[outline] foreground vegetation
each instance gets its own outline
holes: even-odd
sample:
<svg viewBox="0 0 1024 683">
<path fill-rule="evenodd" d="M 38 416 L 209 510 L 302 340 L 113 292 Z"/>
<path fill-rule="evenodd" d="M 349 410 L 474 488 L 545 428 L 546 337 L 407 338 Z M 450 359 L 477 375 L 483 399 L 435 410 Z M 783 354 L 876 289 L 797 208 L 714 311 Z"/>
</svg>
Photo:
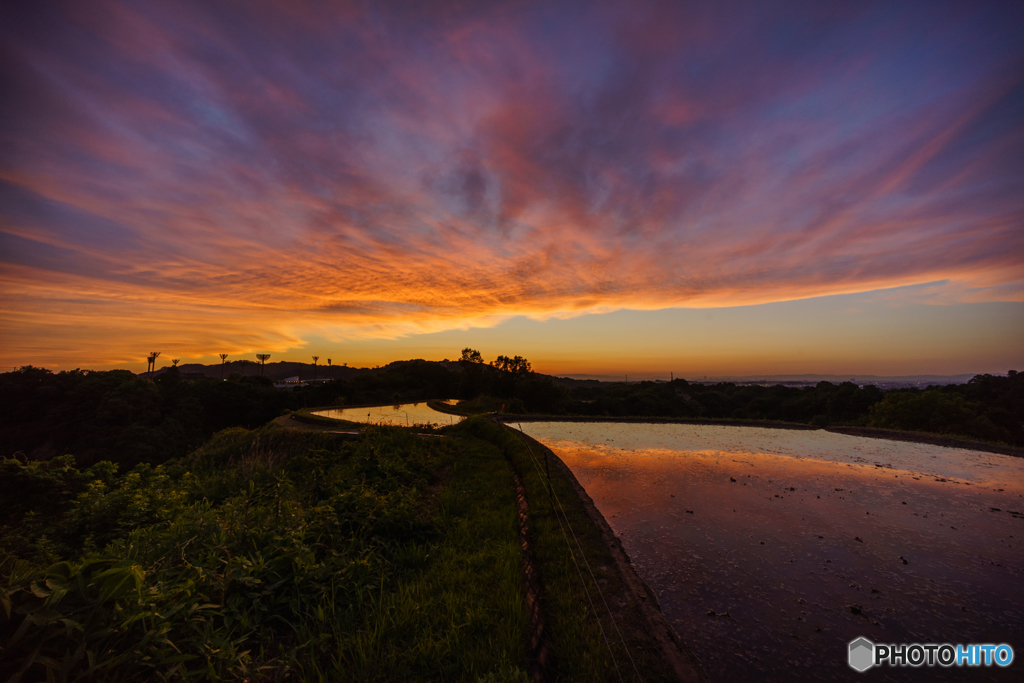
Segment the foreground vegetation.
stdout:
<svg viewBox="0 0 1024 683">
<path fill-rule="evenodd" d="M 273 427 L 250 432 L 238 428 L 223 433 L 189 458 L 156 468 L 143 465 L 120 477 L 106 462 L 80 472 L 65 458 L 42 463 L 3 462 L 2 485 L 11 523 L 2 530 L 3 567 L 10 578 L 1 595 L 4 607 L 2 672 L 4 680 L 165 678 L 174 680 L 264 677 L 309 680 L 353 680 L 522 679 L 524 623 L 511 477 L 505 464 L 478 442 L 420 439 L 401 429 L 373 429 L 360 441 L 346 442 L 325 434 L 289 432 Z"/>
<path fill-rule="evenodd" d="M 646 622 L 622 577 L 616 569 L 610 550 L 569 482 L 553 464 L 545 465 L 540 444 L 508 428 L 489 422 L 471 421 L 465 426 L 503 451 L 521 478 L 531 500 L 529 519 L 534 543 L 533 550 L 543 572 L 542 605 L 547 615 L 550 643 L 555 659 L 554 680 L 592 681 L 677 681 L 676 676 L 665 661 L 659 645 L 650 636 Z M 614 615 L 609 617 L 609 605 Z"/>
<path fill-rule="evenodd" d="M 43 462 L 6 459 L 0 462 L 0 497 L 8 514 L 0 533 L 0 566 L 6 579 L 0 590 L 0 676 L 5 680 L 402 680 L 525 681 L 531 663 L 510 457 L 523 472 L 534 507 L 531 520 L 546 587 L 542 600 L 552 636 L 553 668 L 560 680 L 619 680 L 551 506 L 543 506 L 544 483 L 530 467 L 524 447 L 506 428 L 476 419 L 447 430 L 447 437 L 421 437 L 401 428 L 371 428 L 356 441 L 327 433 L 290 431 L 273 424 L 251 431 L 237 428 L 224 431 L 188 457 L 156 467 L 144 463 L 122 474 L 108 461 L 80 470 L 69 455 Z M 564 482 L 553 483 L 602 580 L 615 580 L 610 561 Z M 633 625 L 629 641 L 645 680 L 664 680 L 667 670 Z M 629 662 L 619 643 L 618 662 Z"/>
</svg>

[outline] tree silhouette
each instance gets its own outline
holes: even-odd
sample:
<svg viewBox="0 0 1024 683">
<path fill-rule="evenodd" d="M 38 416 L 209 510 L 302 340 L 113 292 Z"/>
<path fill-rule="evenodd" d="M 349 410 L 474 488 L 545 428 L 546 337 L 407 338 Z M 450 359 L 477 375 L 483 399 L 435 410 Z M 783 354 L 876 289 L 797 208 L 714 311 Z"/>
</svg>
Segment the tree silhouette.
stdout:
<svg viewBox="0 0 1024 683">
<path fill-rule="evenodd" d="M 460 361 L 465 362 L 482 364 L 484 362 L 481 353 L 477 350 L 467 347 L 462 350 Z"/>
<path fill-rule="evenodd" d="M 222 362 L 222 372 L 221 379 L 224 380 L 225 362 L 228 357 L 228 354 L 224 353 L 220 354 L 219 355 L 219 356 Z"/>
<path fill-rule="evenodd" d="M 327 363 L 329 367 L 329 378 L 333 379 L 332 363 L 332 359 L 328 358 Z"/>
<path fill-rule="evenodd" d="M 532 367 L 529 361 L 525 358 L 517 355 L 512 360 L 512 371 L 518 374 L 528 374 L 532 372 Z"/>
<path fill-rule="evenodd" d="M 490 364 L 497 369 L 515 374 L 528 374 L 532 371 L 532 367 L 529 361 L 523 357 L 517 355 L 511 358 L 500 354 L 495 360 Z"/>
<path fill-rule="evenodd" d="M 155 363 L 157 358 L 160 354 L 160 352 L 151 352 L 148 358 L 149 363 L 147 366 L 147 370 L 149 373 L 149 377 L 152 378 L 152 375 L 155 370 Z"/>
<path fill-rule="evenodd" d="M 255 354 L 260 362 L 260 374 L 262 378 L 264 371 L 264 367 L 265 361 L 271 357 L 271 354 Z"/>
<path fill-rule="evenodd" d="M 180 359 L 172 359 L 172 367 L 177 367 L 177 366 L 180 361 Z"/>
<path fill-rule="evenodd" d="M 316 364 L 319 358 L 318 356 L 312 356 L 314 362 L 313 381 L 314 383 L 316 380 Z"/>
</svg>

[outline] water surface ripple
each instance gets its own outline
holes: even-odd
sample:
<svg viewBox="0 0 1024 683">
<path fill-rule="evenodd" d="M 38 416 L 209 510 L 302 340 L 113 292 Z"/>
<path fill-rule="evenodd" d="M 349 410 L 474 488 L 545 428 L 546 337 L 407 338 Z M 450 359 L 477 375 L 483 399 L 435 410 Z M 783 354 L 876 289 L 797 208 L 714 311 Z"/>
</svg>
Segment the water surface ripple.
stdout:
<svg viewBox="0 0 1024 683">
<path fill-rule="evenodd" d="M 967 450 L 849 436 L 827 432 L 699 425 L 578 423 L 524 423 L 523 429 L 556 452 L 569 466 L 625 546 L 642 577 L 658 595 L 665 614 L 683 638 L 694 647 L 712 680 L 858 680 L 861 675 L 893 680 L 1020 680 L 1024 659 L 1005 669 L 882 668 L 859 675 L 846 665 L 847 643 L 861 635 L 877 643 L 1010 643 L 1020 661 L 1024 655 L 1024 586 L 1022 579 L 1024 520 L 1024 459 Z"/>
</svg>

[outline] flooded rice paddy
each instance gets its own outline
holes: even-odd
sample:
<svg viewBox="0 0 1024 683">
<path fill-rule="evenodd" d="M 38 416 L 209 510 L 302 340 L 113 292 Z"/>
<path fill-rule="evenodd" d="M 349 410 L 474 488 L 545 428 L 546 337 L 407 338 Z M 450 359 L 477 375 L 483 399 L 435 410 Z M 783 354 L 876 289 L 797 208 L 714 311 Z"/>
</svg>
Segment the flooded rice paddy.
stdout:
<svg viewBox="0 0 1024 683">
<path fill-rule="evenodd" d="M 668 619 L 697 653 L 712 681 L 791 680 L 1021 680 L 1022 660 L 1006 668 L 876 668 L 859 675 L 847 666 L 847 643 L 861 635 L 877 643 L 1008 643 L 1024 657 L 1024 552 L 1024 459 L 980 452 L 811 431 L 666 424 L 523 423 L 523 429 L 556 452 L 572 470 L 623 543 L 643 579 L 654 590 Z"/>
<path fill-rule="evenodd" d="M 331 409 L 312 411 L 312 414 L 355 422 L 366 422 L 374 424 L 384 424 L 404 426 L 421 425 L 441 426 L 458 423 L 465 417 L 443 413 L 430 408 L 425 402 L 387 406 L 381 406 L 357 408 Z"/>
</svg>

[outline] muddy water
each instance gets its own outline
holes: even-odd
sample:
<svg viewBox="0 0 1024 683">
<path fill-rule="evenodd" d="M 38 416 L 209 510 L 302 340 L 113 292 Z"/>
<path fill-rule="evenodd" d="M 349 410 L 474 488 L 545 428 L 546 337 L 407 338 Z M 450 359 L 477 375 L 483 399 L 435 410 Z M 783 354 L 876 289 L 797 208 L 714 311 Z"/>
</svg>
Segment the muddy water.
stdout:
<svg viewBox="0 0 1024 683">
<path fill-rule="evenodd" d="M 642 577 L 656 592 L 666 616 L 698 654 L 712 680 L 1024 680 L 1024 459 L 978 452 L 809 431 L 710 426 L 560 423 L 527 423 L 524 430 L 553 449 L 572 470 L 623 543 Z M 1017 654 L 1010 668 L 897 669 L 885 667 L 858 674 L 846 665 L 847 644 L 860 635 L 878 643 L 1009 643 Z"/>
<path fill-rule="evenodd" d="M 404 426 L 421 425 L 426 424 L 440 426 L 456 423 L 466 418 L 456 415 L 451 415 L 434 410 L 425 403 L 406 404 L 358 408 L 332 409 L 313 411 L 314 414 L 336 419 L 340 419 L 356 422 L 367 422 L 375 424 L 387 424 Z"/>
</svg>

